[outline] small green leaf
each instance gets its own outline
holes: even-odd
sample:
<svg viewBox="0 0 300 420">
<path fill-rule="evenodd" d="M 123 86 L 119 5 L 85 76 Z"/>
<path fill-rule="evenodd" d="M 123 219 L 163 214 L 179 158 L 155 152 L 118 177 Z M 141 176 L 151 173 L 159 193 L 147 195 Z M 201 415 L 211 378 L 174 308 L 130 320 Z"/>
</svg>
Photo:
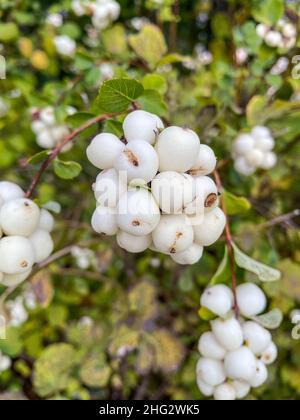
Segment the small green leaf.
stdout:
<svg viewBox="0 0 300 420">
<path fill-rule="evenodd" d="M 225 245 L 224 252 L 224 256 L 220 265 L 217 271 L 211 280 L 210 285 L 214 285 L 227 282 L 231 275 L 229 262 L 227 245 L 226 247 Z"/>
<path fill-rule="evenodd" d="M 227 214 L 230 215 L 235 215 L 249 211 L 251 208 L 251 204 L 246 198 L 242 197 L 235 196 L 235 195 L 225 190 L 224 191 L 224 200 Z"/>
<path fill-rule="evenodd" d="M 49 154 L 51 152 L 48 150 L 44 150 L 34 155 L 27 160 L 27 164 L 36 164 L 41 162 L 45 160 Z"/>
<path fill-rule="evenodd" d="M 153 90 L 145 90 L 144 94 L 140 97 L 138 101 L 142 105 L 143 109 L 147 111 L 155 114 L 159 116 L 165 116 L 167 113 L 167 106 L 162 97 L 157 91 Z"/>
<path fill-rule="evenodd" d="M 68 180 L 76 178 L 80 173 L 82 169 L 81 165 L 79 163 L 72 161 L 61 161 L 60 159 L 56 158 L 54 162 L 54 170 L 57 176 L 63 179 Z"/>
<path fill-rule="evenodd" d="M 101 88 L 98 96 L 96 100 L 96 104 L 100 109 L 110 113 L 120 113 L 127 110 L 128 106 L 138 98 L 144 93 L 144 89 L 141 83 L 133 79 L 119 78 L 121 79 L 115 79 L 104 82 Z"/>
<path fill-rule="evenodd" d="M 19 34 L 19 31 L 17 26 L 15 23 L 9 22 L 11 23 L 1 23 L 0 26 L 0 42 L 11 42 L 18 38 Z"/>
<path fill-rule="evenodd" d="M 268 266 L 256 261 L 245 254 L 233 243 L 236 264 L 241 268 L 242 268 L 257 275 L 262 282 L 272 282 L 277 281 L 281 279 L 281 272 Z"/>
<path fill-rule="evenodd" d="M 277 329 L 281 324 L 283 320 L 283 316 L 282 312 L 278 309 L 275 309 L 269 312 L 269 313 L 254 317 L 252 319 L 256 322 L 263 326 L 264 328 L 272 330 Z"/>
<path fill-rule="evenodd" d="M 150 24 L 144 26 L 140 33 L 136 35 L 131 35 L 129 38 L 129 43 L 130 45 L 137 55 L 147 63 L 151 69 L 154 69 L 167 51 L 167 47 L 165 39 L 163 34 L 159 28 L 160 27 Z"/>
<path fill-rule="evenodd" d="M 259 124 L 263 124 L 266 120 L 265 113 L 263 112 L 265 108 L 267 105 L 267 100 L 265 97 L 261 96 L 254 96 L 249 102 L 247 108 L 247 119 L 249 126 L 254 126 Z"/>
<path fill-rule="evenodd" d="M 269 25 L 273 25 L 283 16 L 284 12 L 284 0 L 265 0 L 263 1 L 259 0 L 255 0 L 252 12 L 253 16 L 259 21 Z"/>
<path fill-rule="evenodd" d="M 215 314 L 208 309 L 204 307 L 201 307 L 198 312 L 199 317 L 203 320 L 206 321 L 211 321 L 215 319 L 216 318 L 216 314 Z"/>
<path fill-rule="evenodd" d="M 163 95 L 167 92 L 167 83 L 166 79 L 162 76 L 158 74 L 152 73 L 154 74 L 148 74 L 144 77 L 142 82 L 145 89 L 148 90 L 154 90 Z"/>
</svg>

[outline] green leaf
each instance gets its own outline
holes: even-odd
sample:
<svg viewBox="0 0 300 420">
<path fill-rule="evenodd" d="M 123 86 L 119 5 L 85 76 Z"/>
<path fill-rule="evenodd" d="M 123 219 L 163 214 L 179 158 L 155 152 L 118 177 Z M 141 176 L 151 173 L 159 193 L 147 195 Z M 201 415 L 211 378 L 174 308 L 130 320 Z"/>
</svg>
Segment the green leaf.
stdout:
<svg viewBox="0 0 300 420">
<path fill-rule="evenodd" d="M 34 155 L 27 160 L 27 164 L 36 164 L 41 162 L 45 160 L 49 154 L 51 152 L 48 150 L 44 150 Z"/>
<path fill-rule="evenodd" d="M 90 356 L 83 364 L 81 368 L 79 373 L 82 380 L 85 385 L 89 387 L 96 388 L 101 388 L 106 387 L 108 383 L 111 375 L 111 368 L 107 362 L 105 355 L 101 353 L 102 354 L 94 355 Z"/>
<path fill-rule="evenodd" d="M 143 78 L 142 83 L 145 89 L 148 90 L 154 90 L 163 95 L 167 92 L 167 83 L 166 79 L 162 76 L 154 73 L 155 74 L 148 74 Z"/>
<path fill-rule="evenodd" d="M 211 321 L 215 319 L 216 318 L 216 314 L 215 314 L 208 309 L 204 307 L 201 307 L 198 312 L 199 317 L 203 320 L 206 321 Z"/>
<path fill-rule="evenodd" d="M 10 327 L 6 329 L 6 339 L 0 339 L 0 352 L 2 352 L 6 355 L 11 357 L 15 357 L 19 356 L 22 351 L 23 347 L 23 343 L 22 343 L 19 331 L 17 328 Z"/>
<path fill-rule="evenodd" d="M 67 117 L 66 119 L 66 123 L 71 127 L 74 129 L 75 129 L 86 123 L 88 121 L 92 119 L 95 115 L 91 113 L 84 112 L 81 112 L 74 114 Z"/>
<path fill-rule="evenodd" d="M 19 30 L 16 24 L 11 22 L 9 23 L 1 23 L 0 26 L 0 42 L 11 42 L 17 39 L 19 35 Z"/>
<path fill-rule="evenodd" d="M 132 48 L 139 57 L 148 64 L 151 69 L 154 69 L 167 51 L 167 46 L 163 34 L 159 28 L 154 25 L 150 24 L 144 26 L 140 33 L 136 35 L 131 35 L 129 38 L 129 43 Z"/>
<path fill-rule="evenodd" d="M 236 264 L 241 268 L 242 268 L 257 275 L 262 282 L 272 282 L 277 281 L 281 279 L 281 272 L 268 266 L 256 261 L 245 254 L 238 248 L 236 244 L 233 243 Z"/>
<path fill-rule="evenodd" d="M 139 98 L 138 102 L 142 105 L 143 109 L 147 111 L 155 114 L 159 116 L 165 116 L 167 113 L 168 108 L 162 97 L 157 91 L 153 90 L 145 90 L 143 95 Z"/>
<path fill-rule="evenodd" d="M 267 100 L 265 97 L 259 96 L 254 96 L 250 101 L 248 104 L 246 114 L 247 112 L 247 117 L 248 125 L 251 126 L 259 125 L 264 123 L 266 119 L 265 118 L 264 110 L 267 104 Z"/>
<path fill-rule="evenodd" d="M 130 104 L 140 97 L 144 93 L 144 89 L 141 83 L 133 79 L 120 78 L 122 79 L 115 79 L 104 82 L 101 88 L 98 96 L 96 100 L 96 104 L 99 108 L 105 112 L 112 113 L 120 113 L 127 110 Z"/>
<path fill-rule="evenodd" d="M 54 170 L 57 176 L 63 179 L 68 180 L 76 178 L 81 173 L 82 169 L 81 165 L 79 163 L 72 161 L 63 161 L 57 158 L 56 158 L 54 162 Z"/>
<path fill-rule="evenodd" d="M 231 275 L 230 267 L 228 255 L 228 251 L 227 246 L 225 246 L 224 251 L 224 256 L 220 265 L 217 271 L 214 275 L 210 282 L 210 286 L 214 285 L 227 282 Z"/>
<path fill-rule="evenodd" d="M 123 57 L 127 55 L 128 51 L 126 33 L 125 29 L 123 25 L 118 24 L 104 31 L 101 35 L 105 49 L 110 53 L 114 55 L 123 56 Z"/>
<path fill-rule="evenodd" d="M 283 316 L 282 312 L 278 309 L 275 309 L 269 312 L 269 313 L 254 317 L 252 319 L 256 322 L 263 326 L 264 328 L 272 330 L 277 329 L 281 324 L 283 320 Z"/>
<path fill-rule="evenodd" d="M 251 204 L 246 198 L 242 197 L 235 196 L 235 195 L 225 190 L 224 189 L 224 194 L 223 196 L 225 204 L 227 214 L 230 215 L 235 215 L 249 211 L 251 208 Z"/>
<path fill-rule="evenodd" d="M 181 55 L 176 53 L 171 53 L 173 54 L 168 54 L 166 55 L 159 61 L 158 66 L 171 65 L 169 64 L 181 63 L 187 61 L 189 61 L 190 57 Z"/>
<path fill-rule="evenodd" d="M 123 126 L 121 122 L 113 120 L 106 120 L 103 127 L 103 132 L 114 134 L 118 137 L 122 137 L 124 133 L 123 132 Z"/>
<path fill-rule="evenodd" d="M 275 24 L 284 14 L 284 0 L 256 0 L 253 8 L 252 13 L 255 19 L 266 24 L 271 25 Z"/>
</svg>

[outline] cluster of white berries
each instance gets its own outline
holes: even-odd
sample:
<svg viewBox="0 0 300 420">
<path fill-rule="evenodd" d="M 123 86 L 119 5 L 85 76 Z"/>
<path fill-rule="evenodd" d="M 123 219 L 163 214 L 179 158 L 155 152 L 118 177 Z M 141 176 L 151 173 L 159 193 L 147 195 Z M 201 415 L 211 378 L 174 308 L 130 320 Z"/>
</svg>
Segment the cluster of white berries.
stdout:
<svg viewBox="0 0 300 420">
<path fill-rule="evenodd" d="M 26 198 L 22 189 L 16 184 L 5 181 L 1 181 L 0 186 L 0 284 L 9 287 L 17 285 L 27 279 L 30 274 L 35 263 L 39 263 L 49 257 L 53 250 L 53 242 L 50 233 L 53 229 L 54 225 L 54 220 L 51 214 L 45 209 L 41 209 L 32 201 Z"/>
<path fill-rule="evenodd" d="M 256 28 L 257 35 L 263 39 L 267 45 L 274 48 L 278 48 L 288 50 L 292 49 L 296 45 L 297 39 L 297 30 L 296 26 L 286 19 L 284 18 L 278 21 L 276 25 L 272 27 L 262 23 L 258 24 Z"/>
<path fill-rule="evenodd" d="M 196 368 L 198 386 L 203 395 L 209 397 L 213 396 L 215 400 L 233 400 L 246 398 L 252 388 L 257 388 L 263 385 L 268 379 L 268 373 L 267 366 L 275 362 L 278 354 L 278 350 L 272 339 L 271 333 L 252 319 L 266 310 L 267 300 L 265 295 L 259 287 L 251 283 L 247 283 L 237 287 L 237 300 L 242 318 L 238 319 L 231 313 L 234 305 L 234 298 L 231 289 L 224 285 L 217 285 L 207 289 L 201 297 L 201 305 L 220 317 L 211 322 L 211 332 L 204 333 L 200 338 L 198 347 L 201 355 Z"/>
<path fill-rule="evenodd" d="M 108 27 L 111 23 L 119 18 L 120 13 L 121 9 L 119 3 L 114 0 L 72 0 L 72 8 L 74 12 L 77 16 L 92 15 L 92 22 L 94 27 L 99 30 L 103 30 Z"/>
<path fill-rule="evenodd" d="M 63 15 L 59 13 L 52 13 L 47 16 L 46 21 L 47 24 L 56 28 L 58 28 L 62 26 L 63 24 Z"/>
<path fill-rule="evenodd" d="M 31 129 L 35 133 L 38 146 L 45 149 L 51 149 L 62 142 L 70 133 L 69 129 L 66 125 L 58 123 L 55 114 L 54 108 L 50 106 L 43 109 L 33 109 L 31 113 L 32 118 Z M 67 110 L 68 115 L 72 115 L 76 111 L 73 107 L 68 107 Z M 70 142 L 64 149 L 64 151 L 68 151 L 72 146 Z"/>
<path fill-rule="evenodd" d="M 64 57 L 73 58 L 76 52 L 77 45 L 75 40 L 70 37 L 67 35 L 59 35 L 54 38 L 54 43 L 57 53 Z"/>
<path fill-rule="evenodd" d="M 213 180 L 208 175 L 214 171 L 217 162 L 213 149 L 200 143 L 200 139 L 195 132 L 187 128 L 175 127 L 164 128 L 164 124 L 158 116 L 140 110 L 133 112 L 126 117 L 123 126 L 126 141 L 122 142 L 119 138 L 112 134 L 104 133 L 95 137 L 87 149 L 87 156 L 92 164 L 103 171 L 99 174 L 94 185 L 97 207 L 92 219 L 92 226 L 96 232 L 112 236 L 116 235 L 119 246 L 132 253 L 144 252 L 147 248 L 169 255 L 179 264 L 193 264 L 201 259 L 204 247 L 209 246 L 216 242 L 222 234 L 226 223 L 226 217 L 218 205 L 218 190 Z"/>
<path fill-rule="evenodd" d="M 255 126 L 249 134 L 240 134 L 234 143 L 233 148 L 232 156 L 235 161 L 235 168 L 238 173 L 245 176 L 250 176 L 258 169 L 270 170 L 277 164 L 277 156 L 273 151 L 275 144 L 275 142 L 271 132 L 267 127 L 259 126 Z"/>
</svg>

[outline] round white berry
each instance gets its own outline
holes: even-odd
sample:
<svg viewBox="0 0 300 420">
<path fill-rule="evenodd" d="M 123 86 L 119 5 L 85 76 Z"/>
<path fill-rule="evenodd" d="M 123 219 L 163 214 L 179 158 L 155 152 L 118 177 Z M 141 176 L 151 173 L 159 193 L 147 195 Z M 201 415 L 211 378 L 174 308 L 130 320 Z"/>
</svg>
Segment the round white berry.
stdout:
<svg viewBox="0 0 300 420">
<path fill-rule="evenodd" d="M 211 326 L 212 326 L 212 330 L 218 341 L 221 345 L 229 351 L 235 350 L 241 347 L 244 341 L 243 336 L 243 332 L 240 323 L 236 319 L 232 317 L 232 318 L 224 320 L 223 319 L 219 319 L 212 321 Z M 235 379 L 237 378 L 232 378 Z"/>
<path fill-rule="evenodd" d="M 268 373 L 267 369 L 265 365 L 262 361 L 257 361 L 255 373 L 253 377 L 252 377 L 250 381 L 250 385 L 254 388 L 257 388 L 261 386 L 267 381 L 268 377 Z"/>
<path fill-rule="evenodd" d="M 151 235 L 143 236 L 135 236 L 123 231 L 119 231 L 117 234 L 117 242 L 120 247 L 131 253 L 139 253 L 143 252 L 149 248 L 152 242 L 152 238 Z"/>
<path fill-rule="evenodd" d="M 267 152 L 271 151 L 274 147 L 275 146 L 275 142 L 273 138 L 269 136 L 264 136 L 266 137 L 261 137 L 256 139 L 255 142 L 255 147 L 263 152 Z M 265 157 L 265 155 L 263 160 L 264 162 Z"/>
<path fill-rule="evenodd" d="M 194 244 L 184 251 L 175 254 L 171 254 L 172 259 L 178 264 L 183 265 L 191 265 L 195 264 L 200 261 L 203 255 L 204 248 L 198 244 L 194 243 Z"/>
<path fill-rule="evenodd" d="M 203 215 L 203 209 L 205 212 L 209 212 L 216 208 L 219 202 L 218 197 L 218 190 L 216 185 L 214 181 L 210 178 L 206 176 L 198 176 L 194 178 L 196 189 L 196 196 L 194 200 L 190 203 L 186 205 L 185 210 L 186 215 L 196 215 L 200 216 Z"/>
<path fill-rule="evenodd" d="M 282 31 L 284 36 L 288 38 L 291 38 L 296 36 L 297 34 L 297 30 L 295 26 L 291 23 L 287 23 L 283 26 L 283 30 Z"/>
<path fill-rule="evenodd" d="M 252 130 L 252 132 L 251 133 L 255 140 L 259 139 L 263 137 L 271 137 L 271 132 L 267 127 L 263 126 L 255 126 Z"/>
<path fill-rule="evenodd" d="M 23 273 L 15 274 L 4 274 L 1 279 L 1 275 L 0 277 L 0 284 L 1 284 L 7 287 L 13 287 L 17 286 L 26 280 L 30 275 L 32 270 L 30 269 Z"/>
<path fill-rule="evenodd" d="M 257 323 L 249 321 L 244 323 L 243 326 L 244 339 L 247 345 L 250 349 L 256 356 L 260 356 L 268 347 L 271 343 L 272 337 L 269 331 L 268 331 Z"/>
<path fill-rule="evenodd" d="M 247 283 L 240 285 L 237 289 L 237 297 L 238 305 L 242 315 L 248 318 L 261 314 L 266 308 L 267 304 L 267 300 L 265 295 L 261 289 L 256 285 L 252 283 Z"/>
<path fill-rule="evenodd" d="M 160 172 L 168 171 L 187 172 L 195 165 L 200 149 L 200 140 L 196 133 L 187 128 L 175 127 L 169 127 L 160 134 L 157 141 L 156 148 L 159 158 L 159 168 Z"/>
<path fill-rule="evenodd" d="M 235 380 L 232 382 L 232 386 L 234 387 L 236 394 L 236 398 L 240 400 L 241 399 L 245 398 L 250 392 L 251 388 L 250 384 L 244 381 Z"/>
<path fill-rule="evenodd" d="M 202 225 L 194 226 L 195 242 L 202 246 L 207 247 L 205 246 L 210 246 L 216 242 L 221 236 L 223 232 L 226 225 L 226 217 L 224 213 L 221 209 L 217 207 L 209 213 L 205 213 Z"/>
<path fill-rule="evenodd" d="M 194 237 L 193 228 L 186 223 L 186 217 L 178 215 L 163 215 L 157 227 L 153 232 L 153 241 L 155 246 L 159 251 L 171 254 L 179 253 L 184 251 L 188 249 L 192 245 L 194 241 Z"/>
<path fill-rule="evenodd" d="M 39 223 L 40 217 L 40 211 L 38 206 L 32 201 L 24 198 L 13 200 L 6 203 L 1 207 L 0 214 L 0 219 L 1 227 L 3 231 L 6 235 L 13 235 L 30 236 L 37 228 Z"/>
<path fill-rule="evenodd" d="M 239 155 L 245 155 L 250 152 L 253 148 L 254 146 L 254 140 L 252 136 L 248 134 L 241 134 L 236 140 L 234 144 L 234 151 Z"/>
<path fill-rule="evenodd" d="M 106 5 L 108 15 L 111 20 L 116 20 L 118 19 L 120 14 L 121 8 L 119 3 L 115 1 L 111 1 Z"/>
<path fill-rule="evenodd" d="M 95 232 L 106 235 L 111 236 L 115 236 L 118 230 L 116 210 L 108 207 L 98 206 L 93 214 L 91 223 L 93 228 Z"/>
<path fill-rule="evenodd" d="M 256 26 L 256 32 L 259 37 L 264 38 L 268 32 L 269 31 L 269 27 L 266 25 L 261 23 Z"/>
<path fill-rule="evenodd" d="M 225 316 L 232 309 L 234 300 L 233 295 L 231 289 L 224 285 L 219 284 L 206 289 L 201 298 L 200 302 L 202 306 L 208 309 L 215 314 L 221 317 Z"/>
<path fill-rule="evenodd" d="M 225 358 L 226 354 L 226 350 L 221 346 L 212 332 L 207 332 L 201 335 L 198 345 L 198 349 L 200 353 L 203 357 L 221 361 Z"/>
<path fill-rule="evenodd" d="M 53 240 L 52 240 L 51 236 L 48 231 L 39 229 L 34 232 L 29 238 L 33 246 L 35 254 L 35 263 L 39 263 L 47 259 L 51 254 L 53 250 L 54 246 Z"/>
<path fill-rule="evenodd" d="M 272 152 L 270 152 L 266 154 L 263 161 L 261 165 L 260 165 L 262 169 L 268 170 L 271 169 L 276 166 L 278 160 L 276 154 Z"/>
<path fill-rule="evenodd" d="M 204 383 L 213 387 L 217 386 L 221 384 L 225 381 L 226 377 L 224 369 L 223 363 L 219 361 L 207 358 L 200 358 L 197 364 L 197 368 L 196 369 L 197 375 Z"/>
<path fill-rule="evenodd" d="M 282 37 L 281 33 L 277 31 L 271 30 L 266 34 L 265 39 L 266 44 L 271 47 L 279 47 L 282 41 Z"/>
<path fill-rule="evenodd" d="M 73 57 L 76 51 L 76 43 L 73 39 L 66 35 L 59 35 L 61 36 L 56 36 L 54 39 L 54 44 L 58 53 L 66 57 Z"/>
<path fill-rule="evenodd" d="M 216 387 L 214 393 L 214 399 L 217 401 L 232 401 L 236 400 L 236 394 L 235 389 L 232 385 L 228 383 L 224 383 Z"/>
<path fill-rule="evenodd" d="M 31 124 L 31 128 L 33 132 L 37 135 L 38 135 L 46 129 L 46 126 L 41 120 L 37 119 L 38 120 L 34 120 Z"/>
<path fill-rule="evenodd" d="M 56 126 L 51 129 L 51 135 L 56 144 L 60 144 L 69 134 L 70 133 L 68 128 L 67 126 L 59 125 L 60 126 Z"/>
<path fill-rule="evenodd" d="M 197 160 L 194 166 L 192 167 L 190 172 L 194 175 L 209 175 L 215 170 L 217 162 L 217 159 L 214 152 L 209 146 L 202 144 L 200 144 L 200 149 Z"/>
<path fill-rule="evenodd" d="M 167 214 L 182 214 L 186 206 L 193 201 L 196 195 L 196 185 L 193 177 L 189 175 L 171 171 L 163 172 L 157 175 L 153 180 L 151 186 L 152 193 L 161 210 Z"/>
<path fill-rule="evenodd" d="M 269 365 L 273 364 L 276 360 L 278 356 L 278 350 L 276 345 L 272 342 L 268 347 L 262 354 L 261 356 L 261 360 L 264 364 Z"/>
<path fill-rule="evenodd" d="M 263 152 L 259 149 L 253 149 L 247 154 L 246 158 L 247 164 L 251 167 L 259 167 L 263 162 L 265 156 Z"/>
<path fill-rule="evenodd" d="M 129 114 L 125 119 L 123 125 L 124 135 L 128 142 L 138 140 L 142 140 L 147 142 L 153 145 L 160 131 L 164 129 L 164 125 L 160 118 L 150 113 L 141 110 L 137 110 Z"/>
<path fill-rule="evenodd" d="M 49 231 L 47 232 L 52 232 L 54 228 L 54 224 L 55 224 L 54 218 L 50 212 L 48 210 L 44 209 L 40 209 L 40 216 L 38 228 L 44 230 Z"/>
<path fill-rule="evenodd" d="M 214 387 L 206 384 L 205 382 L 201 380 L 200 376 L 197 376 L 197 384 L 200 391 L 205 397 L 209 397 L 213 396 L 214 392 Z"/>
<path fill-rule="evenodd" d="M 127 178 L 124 173 L 119 173 L 114 169 L 109 169 L 101 172 L 97 177 L 95 184 L 93 185 L 93 189 L 95 194 L 95 198 L 100 205 L 113 208 L 116 208 L 121 197 L 127 190 Z"/>
<path fill-rule="evenodd" d="M 0 197 L 6 202 L 20 198 L 23 198 L 25 195 L 24 191 L 16 184 L 13 183 L 8 181 L 1 181 L 0 184 Z"/>
<path fill-rule="evenodd" d="M 245 157 L 240 157 L 236 159 L 234 165 L 235 170 L 240 174 L 244 176 L 248 176 L 253 175 L 256 169 L 255 167 L 249 165 L 246 160 Z"/>
<path fill-rule="evenodd" d="M 118 137 L 112 134 L 108 133 L 103 133 L 96 136 L 92 141 L 88 147 L 86 152 L 89 160 L 94 166 L 100 169 L 109 169 L 113 167 L 116 159 L 121 153 L 125 149 L 125 145 L 120 141 Z"/>
<path fill-rule="evenodd" d="M 156 153 L 154 148 L 148 143 L 144 141 L 136 140 L 128 143 L 126 147 L 116 159 L 114 163 L 115 169 L 120 172 L 122 171 L 127 172 L 128 182 L 139 180 L 142 184 L 146 184 L 153 180 L 156 175 L 158 171 L 158 165 L 159 165 L 157 153 Z"/>
<path fill-rule="evenodd" d="M 0 272 L 8 274 L 18 274 L 23 273 L 31 269 L 34 263 L 35 257 L 34 250 L 32 244 L 30 240 L 21 236 L 8 236 L 10 237 L 5 237 L 0 240 Z"/>
<path fill-rule="evenodd" d="M 241 347 L 231 352 L 227 353 L 224 364 L 227 377 L 234 380 L 240 380 L 248 382 L 254 377 L 256 370 L 257 365 L 257 361 L 254 355 L 251 350 L 246 347 Z"/>
<path fill-rule="evenodd" d="M 51 127 L 55 125 L 56 123 L 55 113 L 53 108 L 52 107 L 48 107 L 41 110 L 40 113 L 39 117 L 41 122 L 45 124 L 46 126 Z"/>
<path fill-rule="evenodd" d="M 55 146 L 55 142 L 52 136 L 50 129 L 46 128 L 37 135 L 36 141 L 39 147 L 46 149 L 51 149 Z"/>
<path fill-rule="evenodd" d="M 118 204 L 117 219 L 118 225 L 120 229 L 130 234 L 138 236 L 146 236 L 152 232 L 157 226 L 160 220 L 160 211 L 151 193 L 150 193 L 144 189 L 136 189 L 123 194 Z"/>
</svg>

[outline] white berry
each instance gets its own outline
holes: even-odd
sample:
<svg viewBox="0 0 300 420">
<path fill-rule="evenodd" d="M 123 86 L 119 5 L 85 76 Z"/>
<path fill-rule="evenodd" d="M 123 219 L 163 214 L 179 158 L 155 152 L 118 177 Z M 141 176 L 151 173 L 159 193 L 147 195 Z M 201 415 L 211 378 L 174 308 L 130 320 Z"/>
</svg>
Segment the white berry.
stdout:
<svg viewBox="0 0 300 420">
<path fill-rule="evenodd" d="M 254 388 L 257 388 L 261 386 L 267 381 L 268 377 L 268 373 L 267 369 L 265 365 L 262 361 L 257 361 L 255 373 L 253 377 L 252 377 L 250 381 L 250 385 Z"/>
<path fill-rule="evenodd" d="M 268 347 L 262 354 L 261 356 L 261 360 L 264 364 L 269 365 L 273 364 L 276 360 L 278 356 L 278 350 L 276 345 L 272 342 Z"/>
<path fill-rule="evenodd" d="M 197 377 L 197 383 L 198 387 L 201 392 L 205 397 L 209 397 L 213 396 L 214 392 L 214 387 L 207 384 L 203 381 L 201 379 L 199 375 Z"/>
<path fill-rule="evenodd" d="M 225 381 L 226 377 L 224 369 L 223 363 L 219 361 L 207 358 L 200 358 L 197 364 L 196 372 L 198 377 L 205 383 L 210 386 L 214 387 L 221 384 Z"/>
<path fill-rule="evenodd" d="M 40 217 L 40 211 L 37 205 L 32 201 L 28 199 L 21 198 L 19 199 L 13 200 L 6 203 L 1 207 L 0 214 L 0 219 L 1 227 L 3 231 L 6 235 L 13 235 L 30 236 L 37 228 L 39 223 Z"/>
<path fill-rule="evenodd" d="M 226 355 L 224 364 L 227 377 L 234 380 L 242 380 L 248 382 L 254 377 L 256 371 L 257 363 L 256 359 L 254 355 L 251 350 L 246 347 L 240 347 L 232 352 L 230 352 Z"/>
<path fill-rule="evenodd" d="M 131 253 L 139 253 L 143 252 L 149 248 L 152 242 L 152 238 L 151 235 L 143 236 L 135 236 L 123 231 L 119 231 L 117 234 L 117 242 L 120 247 Z"/>
<path fill-rule="evenodd" d="M 250 321 L 243 324 L 243 328 L 244 338 L 247 345 L 250 349 L 255 355 L 260 356 L 268 347 L 271 343 L 272 339 L 271 333 L 255 322 Z"/>
<path fill-rule="evenodd" d="M 194 166 L 192 167 L 190 172 L 194 175 L 209 175 L 215 170 L 217 162 L 217 159 L 214 152 L 209 146 L 202 144 L 200 144 L 200 149 L 197 160 Z"/>
<path fill-rule="evenodd" d="M 192 245 L 184 251 L 176 253 L 177 254 L 171 254 L 171 258 L 177 263 L 181 265 L 191 265 L 195 264 L 200 261 L 203 255 L 204 248 L 197 244 L 195 243 Z"/>
<path fill-rule="evenodd" d="M 109 236 L 115 236 L 118 230 L 116 210 L 108 207 L 98 206 L 93 214 L 91 223 L 93 228 L 97 233 L 102 234 Z"/>
<path fill-rule="evenodd" d="M 235 350 L 241 347 L 244 341 L 243 336 L 243 332 L 240 323 L 236 319 L 232 317 L 232 318 L 224 320 L 223 319 L 219 319 L 212 321 L 211 326 L 212 326 L 212 330 L 218 341 L 221 345 L 229 351 Z M 236 377 L 232 379 L 237 379 Z"/>
<path fill-rule="evenodd" d="M 125 174 L 119 173 L 114 169 L 109 169 L 103 171 L 98 175 L 95 183 L 93 186 L 95 197 L 98 203 L 103 206 L 107 207 L 116 208 L 121 197 L 127 190 L 127 178 Z"/>
<path fill-rule="evenodd" d="M 265 295 L 259 287 L 252 283 L 246 283 L 241 285 L 237 289 L 237 297 L 238 305 L 242 315 L 249 318 L 261 314 L 266 308 L 267 304 L 267 300 Z"/>
<path fill-rule="evenodd" d="M 34 263 L 35 257 L 34 250 L 30 240 L 21 236 L 8 236 L 10 237 L 5 237 L 0 240 L 0 272 L 8 274 L 18 274 L 23 273 L 31 269 Z"/>
<path fill-rule="evenodd" d="M 236 394 L 235 389 L 231 384 L 227 383 L 217 386 L 214 392 L 214 399 L 217 401 L 232 401 L 236 400 Z"/>
<path fill-rule="evenodd" d="M 51 236 L 48 231 L 39 229 L 34 232 L 29 238 L 33 246 L 35 254 L 35 263 L 39 263 L 47 259 L 51 254 L 53 250 L 54 246 Z"/>
<path fill-rule="evenodd" d="M 6 202 L 20 198 L 24 198 L 25 194 L 21 188 L 18 185 L 8 181 L 1 181 L 0 184 L 0 197 Z"/>
<path fill-rule="evenodd" d="M 225 228 L 227 219 L 224 213 L 221 209 L 217 207 L 209 213 L 205 213 L 202 224 L 198 226 L 194 226 L 195 242 L 202 246 L 210 246 L 216 242 L 221 236 Z"/>
<path fill-rule="evenodd" d="M 1 284 L 7 287 L 13 287 L 17 286 L 26 280 L 30 275 L 32 270 L 30 269 L 23 273 L 15 274 L 4 274 L 0 280 L 0 284 Z"/>
<path fill-rule="evenodd" d="M 240 400 L 241 399 L 245 398 L 250 392 L 251 388 L 250 384 L 244 381 L 235 380 L 233 381 L 232 382 L 232 386 L 234 387 L 236 394 L 236 398 Z"/>
<path fill-rule="evenodd" d="M 114 165 L 115 160 L 121 153 L 125 149 L 125 145 L 115 135 L 108 133 L 103 133 L 96 136 L 92 141 L 88 147 L 86 152 L 89 160 L 94 166 L 100 169 L 111 169 Z"/>
<path fill-rule="evenodd" d="M 225 359 L 226 353 L 226 349 L 221 346 L 212 332 L 207 332 L 201 335 L 198 345 L 198 349 L 200 353 L 203 357 L 221 361 Z"/>
<path fill-rule="evenodd" d="M 160 118 L 150 113 L 141 110 L 137 110 L 129 114 L 125 119 L 123 125 L 124 135 L 128 142 L 138 140 L 142 140 L 147 142 L 153 145 L 160 131 L 164 129 L 164 125 Z"/>
<path fill-rule="evenodd" d="M 47 232 L 52 232 L 54 228 L 54 222 L 55 224 L 54 218 L 51 213 L 47 210 L 45 209 L 41 209 L 40 212 L 40 216 L 38 228 L 44 230 L 49 231 Z"/>
</svg>

